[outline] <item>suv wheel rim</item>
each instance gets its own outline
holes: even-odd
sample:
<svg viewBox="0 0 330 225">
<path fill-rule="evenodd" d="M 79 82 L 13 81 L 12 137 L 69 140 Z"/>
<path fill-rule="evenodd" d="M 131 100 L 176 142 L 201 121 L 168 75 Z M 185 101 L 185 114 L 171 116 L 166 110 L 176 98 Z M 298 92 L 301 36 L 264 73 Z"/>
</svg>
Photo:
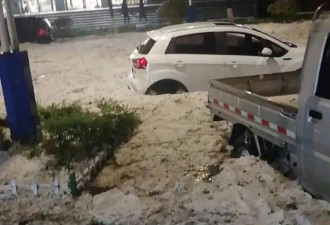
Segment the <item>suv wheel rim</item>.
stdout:
<svg viewBox="0 0 330 225">
<path fill-rule="evenodd" d="M 149 90 L 148 94 L 151 95 L 157 95 L 159 93 L 157 91 L 153 90 Z"/>
<path fill-rule="evenodd" d="M 245 150 L 242 150 L 241 155 L 243 157 L 250 156 L 250 154 L 248 150 L 247 149 L 243 149 Z"/>
<path fill-rule="evenodd" d="M 181 94 L 186 93 L 186 92 L 183 87 L 179 86 L 176 91 L 176 94 Z"/>
</svg>

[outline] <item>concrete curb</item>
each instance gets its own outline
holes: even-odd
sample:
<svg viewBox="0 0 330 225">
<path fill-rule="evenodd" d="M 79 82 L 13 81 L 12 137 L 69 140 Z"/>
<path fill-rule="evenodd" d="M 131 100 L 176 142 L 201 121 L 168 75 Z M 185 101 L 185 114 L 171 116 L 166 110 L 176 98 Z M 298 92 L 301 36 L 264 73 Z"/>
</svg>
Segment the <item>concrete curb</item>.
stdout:
<svg viewBox="0 0 330 225">
<path fill-rule="evenodd" d="M 103 169 L 104 163 L 106 162 L 108 155 L 109 154 L 105 151 L 101 151 L 93 160 L 92 158 L 89 162 L 89 166 L 83 171 L 83 173 L 78 176 L 76 180 L 77 186 L 78 187 L 76 187 L 79 192 L 83 190 L 87 185 L 91 183 L 100 170 Z"/>
</svg>

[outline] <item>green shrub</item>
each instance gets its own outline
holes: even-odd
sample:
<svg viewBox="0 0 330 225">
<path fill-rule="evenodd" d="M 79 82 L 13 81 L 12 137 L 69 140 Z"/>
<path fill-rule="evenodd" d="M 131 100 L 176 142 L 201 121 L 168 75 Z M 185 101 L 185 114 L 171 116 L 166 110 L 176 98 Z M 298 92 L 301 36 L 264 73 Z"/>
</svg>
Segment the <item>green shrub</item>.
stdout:
<svg viewBox="0 0 330 225">
<path fill-rule="evenodd" d="M 42 147 L 37 144 L 29 145 L 20 145 L 18 144 L 19 147 L 21 151 L 20 150 L 20 154 L 24 156 L 29 159 L 36 157 L 39 157 L 41 154 L 43 150 Z"/>
<path fill-rule="evenodd" d="M 12 145 L 12 143 L 10 139 L 6 136 L 3 128 L 1 126 L 0 129 L 0 151 L 7 151 Z"/>
<path fill-rule="evenodd" d="M 139 119 L 133 111 L 115 101 L 109 101 L 101 100 L 96 104 L 100 112 L 92 112 L 82 109 L 78 104 L 54 104 L 48 107 L 39 109 L 39 114 L 44 135 L 43 140 L 43 146 L 46 152 L 55 156 L 59 164 L 69 167 L 72 160 L 77 161 L 92 157 L 102 150 L 107 150 L 111 155 L 114 149 L 131 137 L 136 127 L 139 123 Z"/>
<path fill-rule="evenodd" d="M 162 18 L 166 18 L 170 24 L 177 24 L 182 23 L 186 13 L 188 5 L 188 0 L 168 0 L 163 4 L 161 5 L 158 11 L 158 16 Z"/>
<path fill-rule="evenodd" d="M 290 18 L 295 16 L 296 10 L 296 5 L 295 0 L 276 0 L 276 1 L 268 6 L 267 11 L 272 16 L 276 18 Z"/>
</svg>

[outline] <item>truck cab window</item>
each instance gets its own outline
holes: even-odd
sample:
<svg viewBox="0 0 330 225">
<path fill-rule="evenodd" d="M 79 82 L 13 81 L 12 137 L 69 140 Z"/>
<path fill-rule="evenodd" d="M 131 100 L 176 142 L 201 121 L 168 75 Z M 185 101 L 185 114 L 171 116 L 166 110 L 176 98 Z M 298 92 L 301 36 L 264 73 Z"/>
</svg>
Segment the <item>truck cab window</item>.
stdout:
<svg viewBox="0 0 330 225">
<path fill-rule="evenodd" d="M 330 101 L 330 90 L 329 86 L 330 82 L 330 34 L 327 39 L 327 40 L 323 54 L 323 56 L 320 70 L 319 75 L 318 81 L 317 88 L 315 95 L 322 98 L 329 99 Z"/>
</svg>

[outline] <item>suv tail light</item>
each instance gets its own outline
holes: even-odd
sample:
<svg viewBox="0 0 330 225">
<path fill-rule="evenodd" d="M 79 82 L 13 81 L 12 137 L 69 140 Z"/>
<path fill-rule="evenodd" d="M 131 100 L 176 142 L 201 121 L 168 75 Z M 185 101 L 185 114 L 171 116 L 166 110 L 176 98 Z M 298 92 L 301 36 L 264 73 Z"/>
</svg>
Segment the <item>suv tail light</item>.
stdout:
<svg viewBox="0 0 330 225">
<path fill-rule="evenodd" d="M 131 60 L 133 61 L 133 64 L 134 68 L 139 69 L 145 69 L 147 67 L 148 63 L 147 59 L 143 57 L 144 58 L 136 59 Z"/>
<path fill-rule="evenodd" d="M 47 33 L 45 29 L 41 28 L 40 27 L 37 33 L 39 34 L 37 35 L 41 37 L 46 36 Z"/>
</svg>

